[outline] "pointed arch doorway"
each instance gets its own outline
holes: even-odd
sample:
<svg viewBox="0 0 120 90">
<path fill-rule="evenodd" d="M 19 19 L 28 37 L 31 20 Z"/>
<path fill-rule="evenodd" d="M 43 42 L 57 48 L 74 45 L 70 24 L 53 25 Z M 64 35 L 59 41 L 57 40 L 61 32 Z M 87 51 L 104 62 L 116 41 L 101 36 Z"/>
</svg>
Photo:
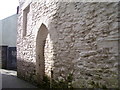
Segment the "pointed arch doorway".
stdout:
<svg viewBox="0 0 120 90">
<path fill-rule="evenodd" d="M 48 34 L 48 30 L 46 26 L 43 24 L 42 24 L 38 31 L 36 41 L 36 69 L 37 79 L 38 83 L 42 82 L 43 78 L 45 74 L 45 62 L 44 51 L 46 39 Z"/>
</svg>

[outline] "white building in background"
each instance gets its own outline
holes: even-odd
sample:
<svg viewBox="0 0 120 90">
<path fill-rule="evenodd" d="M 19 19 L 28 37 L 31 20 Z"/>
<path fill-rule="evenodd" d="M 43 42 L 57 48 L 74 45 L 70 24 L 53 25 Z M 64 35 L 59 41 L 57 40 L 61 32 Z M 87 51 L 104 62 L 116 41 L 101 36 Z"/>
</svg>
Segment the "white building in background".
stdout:
<svg viewBox="0 0 120 90">
<path fill-rule="evenodd" d="M 2 62 L 2 68 L 13 69 L 11 68 L 16 68 L 16 46 L 17 32 L 17 14 L 15 14 L 13 15 L 8 17 L 4 19 L 0 20 L 0 52 L 1 52 L 0 56 L 1 54 L 0 58 Z"/>
<path fill-rule="evenodd" d="M 2 20 L 0 20 L 0 45 L 2 45 Z"/>
<path fill-rule="evenodd" d="M 0 34 L 2 37 L 2 41 L 0 41 L 0 45 L 3 46 L 16 47 L 16 43 L 17 33 L 17 14 L 15 14 L 13 15 L 8 17 L 0 21 Z"/>
</svg>

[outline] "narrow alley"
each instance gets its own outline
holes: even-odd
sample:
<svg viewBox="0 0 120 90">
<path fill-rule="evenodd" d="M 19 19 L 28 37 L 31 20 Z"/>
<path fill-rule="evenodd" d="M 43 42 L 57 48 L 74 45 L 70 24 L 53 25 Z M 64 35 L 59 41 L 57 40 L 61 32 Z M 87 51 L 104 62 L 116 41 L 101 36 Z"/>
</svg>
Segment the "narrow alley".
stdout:
<svg viewBox="0 0 120 90">
<path fill-rule="evenodd" d="M 36 88 L 36 89 L 38 88 L 29 83 L 25 81 L 18 78 L 17 76 L 17 72 L 16 71 L 8 70 L 1 69 L 2 79 L 2 86 L 3 90 L 5 88 Z"/>
</svg>

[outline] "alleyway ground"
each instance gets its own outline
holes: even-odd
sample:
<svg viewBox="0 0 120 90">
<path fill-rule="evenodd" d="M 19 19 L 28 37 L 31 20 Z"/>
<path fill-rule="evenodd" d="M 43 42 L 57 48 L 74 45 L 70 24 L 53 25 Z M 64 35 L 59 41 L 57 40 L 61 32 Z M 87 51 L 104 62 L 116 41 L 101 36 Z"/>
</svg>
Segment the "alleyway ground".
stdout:
<svg viewBox="0 0 120 90">
<path fill-rule="evenodd" d="M 16 71 L 8 70 L 1 69 L 0 71 L 2 75 L 2 88 L 38 88 L 25 81 L 18 78 L 17 77 L 17 72 Z"/>
</svg>

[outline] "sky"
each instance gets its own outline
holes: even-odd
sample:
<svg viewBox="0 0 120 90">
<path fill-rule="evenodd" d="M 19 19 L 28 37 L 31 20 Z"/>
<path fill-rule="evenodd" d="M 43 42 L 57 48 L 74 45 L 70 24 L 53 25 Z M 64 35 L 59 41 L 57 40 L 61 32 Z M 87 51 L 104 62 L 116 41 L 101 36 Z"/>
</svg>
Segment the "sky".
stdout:
<svg viewBox="0 0 120 90">
<path fill-rule="evenodd" d="M 0 0 L 0 20 L 10 16 L 14 14 L 16 14 L 17 10 L 17 6 L 19 5 L 18 0 Z"/>
</svg>

